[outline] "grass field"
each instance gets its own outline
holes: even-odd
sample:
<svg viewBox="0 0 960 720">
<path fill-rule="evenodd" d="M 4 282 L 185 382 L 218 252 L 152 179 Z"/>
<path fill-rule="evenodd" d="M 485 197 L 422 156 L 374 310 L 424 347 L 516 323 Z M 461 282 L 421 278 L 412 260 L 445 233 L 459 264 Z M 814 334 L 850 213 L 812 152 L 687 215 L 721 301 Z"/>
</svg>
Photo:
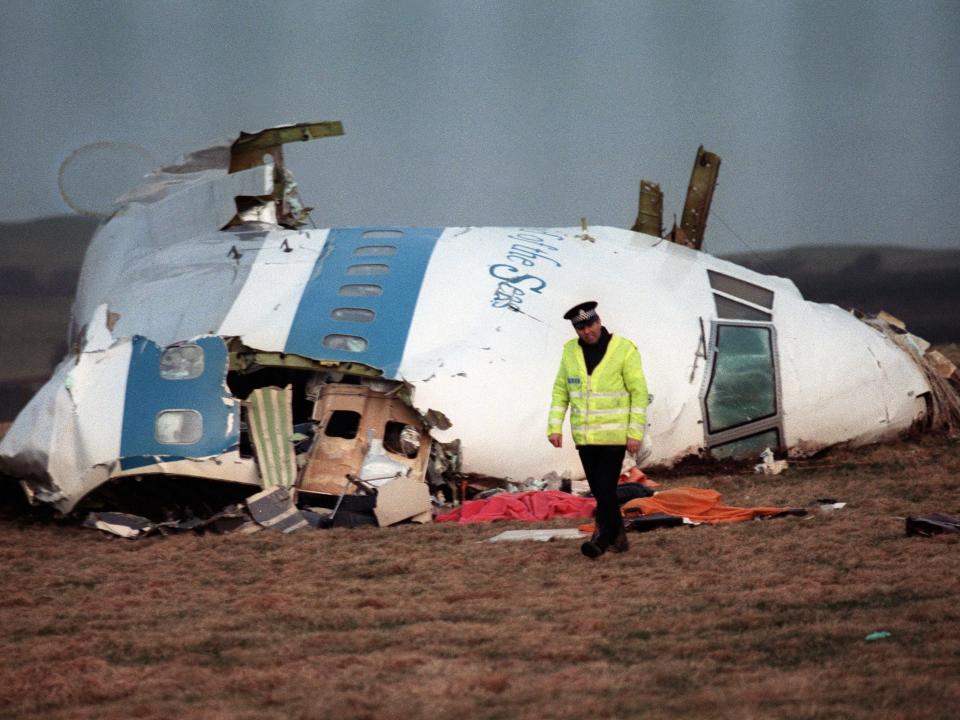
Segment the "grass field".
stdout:
<svg viewBox="0 0 960 720">
<path fill-rule="evenodd" d="M 960 515 L 960 442 L 934 437 L 871 449 L 835 451 L 774 477 L 748 474 L 670 478 L 664 484 L 715 488 L 729 504 L 806 506 L 825 496 L 849 503 L 845 509 L 723 526 L 682 527 L 632 535 L 630 553 L 588 561 L 573 541 L 484 544 L 484 540 L 519 523 L 473 526 L 435 525 L 239 536 L 183 535 L 132 541 L 106 538 L 95 531 L 10 514 L 0 522 L 0 718 L 614 718 L 954 718 L 960 699 L 960 536 L 905 537 L 903 516 L 936 511 Z M 864 637 L 881 629 L 891 636 L 871 642 Z M 573 526 L 575 521 L 556 521 L 535 527 Z"/>
</svg>

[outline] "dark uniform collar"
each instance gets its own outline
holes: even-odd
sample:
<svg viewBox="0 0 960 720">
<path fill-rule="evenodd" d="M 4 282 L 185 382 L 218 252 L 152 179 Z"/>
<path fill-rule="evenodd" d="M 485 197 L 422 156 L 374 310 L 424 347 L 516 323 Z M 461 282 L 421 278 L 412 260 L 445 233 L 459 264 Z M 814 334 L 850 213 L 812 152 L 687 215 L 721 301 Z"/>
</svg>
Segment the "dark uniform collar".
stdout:
<svg viewBox="0 0 960 720">
<path fill-rule="evenodd" d="M 600 337 L 596 343 L 592 345 L 585 344 L 581 339 L 577 340 L 582 350 L 588 375 L 590 375 L 603 358 L 605 354 L 611 338 L 612 334 L 608 332 L 606 328 L 602 326 Z"/>
</svg>

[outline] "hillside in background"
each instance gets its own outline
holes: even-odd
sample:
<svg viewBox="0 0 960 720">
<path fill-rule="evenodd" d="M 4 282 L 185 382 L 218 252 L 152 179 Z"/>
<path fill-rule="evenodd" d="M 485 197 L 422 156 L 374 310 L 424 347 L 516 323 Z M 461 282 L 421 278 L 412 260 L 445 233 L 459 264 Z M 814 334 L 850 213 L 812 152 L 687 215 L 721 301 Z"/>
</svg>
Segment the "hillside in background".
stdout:
<svg viewBox="0 0 960 720">
<path fill-rule="evenodd" d="M 73 295 L 80 266 L 87 246 L 98 225 L 98 219 L 76 216 L 57 216 L 19 223 L 0 223 L 0 295 L 7 297 L 14 295 L 33 297 L 44 296 Z"/>
<path fill-rule="evenodd" d="M 799 247 L 780 251 L 724 256 L 729 260 L 765 274 L 772 274 L 791 279 L 806 299 L 874 313 L 884 310 L 906 322 L 909 330 L 935 344 L 960 340 L 960 250 L 920 250 L 898 247 Z"/>
</svg>

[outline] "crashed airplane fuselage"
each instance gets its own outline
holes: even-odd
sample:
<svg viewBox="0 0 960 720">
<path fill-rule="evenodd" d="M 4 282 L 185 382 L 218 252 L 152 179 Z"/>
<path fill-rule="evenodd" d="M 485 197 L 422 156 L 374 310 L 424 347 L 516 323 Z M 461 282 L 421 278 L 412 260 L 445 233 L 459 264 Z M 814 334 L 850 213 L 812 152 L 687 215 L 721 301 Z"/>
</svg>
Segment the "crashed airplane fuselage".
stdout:
<svg viewBox="0 0 960 720">
<path fill-rule="evenodd" d="M 521 479 L 554 471 L 580 474 L 571 438 L 557 451 L 544 437 L 550 392 L 562 344 L 572 336 L 562 312 L 582 299 L 598 299 L 606 327 L 633 340 L 640 349 L 652 398 L 642 464 L 668 464 L 694 453 L 723 457 L 759 454 L 766 446 L 804 453 L 842 442 L 866 443 L 897 435 L 923 416 L 929 387 L 913 361 L 887 337 L 837 307 L 805 302 L 791 281 L 764 275 L 651 235 L 614 228 L 394 227 L 295 229 L 280 224 L 293 205 L 290 174 L 272 164 L 241 163 L 227 146 L 204 150 L 150 176 L 99 229 L 87 253 L 72 317 L 71 353 L 20 415 L 0 446 L 0 472 L 22 479 L 32 497 L 68 512 L 89 492 L 116 478 L 164 474 L 264 486 L 268 468 L 281 484 L 334 494 L 374 443 L 421 480 L 429 467 L 429 442 L 403 445 L 401 435 L 462 442 L 462 471 Z M 256 390 L 289 387 L 273 413 Z M 268 450 L 272 431 L 280 447 Z"/>
</svg>

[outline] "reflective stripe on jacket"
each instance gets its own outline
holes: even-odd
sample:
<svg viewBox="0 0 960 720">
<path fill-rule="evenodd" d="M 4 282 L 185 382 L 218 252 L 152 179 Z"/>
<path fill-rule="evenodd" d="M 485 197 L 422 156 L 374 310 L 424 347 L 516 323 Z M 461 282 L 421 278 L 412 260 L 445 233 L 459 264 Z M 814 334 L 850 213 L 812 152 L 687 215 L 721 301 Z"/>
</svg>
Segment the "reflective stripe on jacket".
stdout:
<svg viewBox="0 0 960 720">
<path fill-rule="evenodd" d="M 560 433 L 568 404 L 571 409 L 571 429 L 575 445 L 625 445 L 628 438 L 642 440 L 646 423 L 646 411 L 648 395 L 639 352 L 634 344 L 627 339 L 613 334 L 604 356 L 591 375 L 587 374 L 583 351 L 576 338 L 564 344 L 561 363 L 554 383 L 547 434 Z"/>
</svg>

